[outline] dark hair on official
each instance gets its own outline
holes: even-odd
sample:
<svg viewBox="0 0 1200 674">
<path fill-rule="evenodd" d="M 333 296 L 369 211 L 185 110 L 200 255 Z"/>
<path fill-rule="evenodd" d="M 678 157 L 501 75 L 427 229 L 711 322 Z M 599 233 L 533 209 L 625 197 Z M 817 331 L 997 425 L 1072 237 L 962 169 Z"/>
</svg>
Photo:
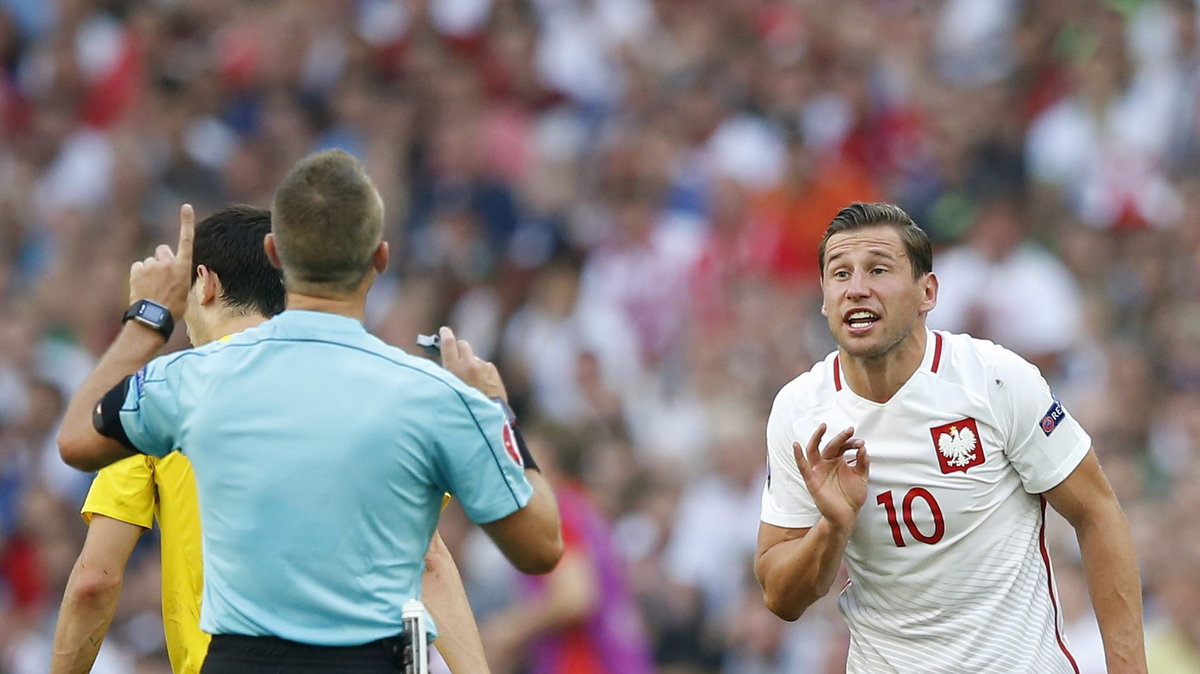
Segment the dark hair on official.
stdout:
<svg viewBox="0 0 1200 674">
<path fill-rule="evenodd" d="M 820 272 L 824 275 L 826 246 L 831 236 L 839 233 L 883 225 L 892 225 L 898 229 L 907 254 L 911 262 L 914 280 L 932 271 L 932 247 L 928 236 L 912 219 L 904 210 L 894 204 L 855 202 L 840 210 L 828 226 L 820 243 L 818 252 Z"/>
<path fill-rule="evenodd" d="M 212 213 L 196 225 L 193 249 L 192 283 L 198 279 L 197 266 L 202 265 L 218 275 L 223 290 L 220 299 L 226 306 L 271 317 L 283 311 L 285 304 L 285 292 L 280 271 L 271 265 L 264 248 L 263 240 L 271 228 L 271 215 L 269 211 L 245 205 L 235 205 Z"/>
<path fill-rule="evenodd" d="M 342 150 L 330 150 L 311 155 L 300 161 L 288 174 L 275 192 L 272 210 L 272 230 L 286 282 L 293 290 L 308 284 L 317 284 L 341 291 L 355 291 L 371 267 L 372 256 L 382 237 L 383 206 L 378 192 L 359 161 Z"/>
</svg>

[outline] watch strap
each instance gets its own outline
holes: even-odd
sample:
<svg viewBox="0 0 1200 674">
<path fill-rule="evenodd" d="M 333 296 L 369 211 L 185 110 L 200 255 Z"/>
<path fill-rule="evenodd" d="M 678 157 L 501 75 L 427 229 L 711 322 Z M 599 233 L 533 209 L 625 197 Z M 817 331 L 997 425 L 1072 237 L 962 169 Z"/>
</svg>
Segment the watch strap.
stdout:
<svg viewBox="0 0 1200 674">
<path fill-rule="evenodd" d="M 161 334 L 165 340 L 169 340 L 174 328 L 174 320 L 170 312 L 165 306 L 151 300 L 143 299 L 133 303 L 122 316 L 122 324 L 132 320 L 155 330 Z"/>
</svg>

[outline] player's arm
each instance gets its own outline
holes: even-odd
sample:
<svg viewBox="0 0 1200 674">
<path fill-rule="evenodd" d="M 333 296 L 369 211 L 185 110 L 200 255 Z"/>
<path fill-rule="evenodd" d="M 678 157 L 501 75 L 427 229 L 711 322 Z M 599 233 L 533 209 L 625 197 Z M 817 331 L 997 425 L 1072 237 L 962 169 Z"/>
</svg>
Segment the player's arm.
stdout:
<svg viewBox="0 0 1200 674">
<path fill-rule="evenodd" d="M 848 428 L 835 436 L 822 449 L 818 449 L 826 427 L 821 424 L 804 447 L 794 442 L 792 448 L 796 466 L 821 516 L 811 528 L 787 528 L 760 522 L 754 571 L 762 589 L 766 606 L 776 615 L 788 621 L 797 620 L 809 606 L 828 593 L 836 577 L 859 511 L 865 501 L 869 462 L 863 442 L 853 438 L 853 428 Z M 852 449 L 857 450 L 855 462 L 848 462 L 842 454 Z"/>
<path fill-rule="evenodd" d="M 504 518 L 480 525 L 509 561 L 519 570 L 528 574 L 544 574 L 553 569 L 563 554 L 560 516 L 556 499 L 548 482 L 538 469 L 526 458 L 524 474 L 534 492 L 524 506 Z M 440 333 L 443 366 L 490 398 L 498 398 L 507 404 L 507 393 L 495 365 L 474 355 L 468 343 L 456 339 L 450 328 L 442 327 Z M 528 451 L 518 432 L 516 442 L 527 457 Z"/>
<path fill-rule="evenodd" d="M 122 382 L 152 359 L 165 342 L 161 332 L 131 319 L 124 326 L 113 343 L 75 393 L 68 404 L 57 439 L 61 457 L 67 464 L 84 471 L 95 471 L 118 460 L 131 456 L 133 452 L 119 441 L 100 432 L 93 424 L 93 415 L 98 406 L 117 404 Z M 182 319 L 191 282 L 191 266 L 194 216 L 190 204 L 181 208 L 181 224 L 177 255 L 166 245 L 159 245 L 153 257 L 133 263 L 130 272 L 130 295 L 135 299 L 148 299 L 168 309 L 175 321 Z M 110 418 L 116 412 L 107 408 Z"/>
<path fill-rule="evenodd" d="M 1087 585 L 1092 599 L 1103 640 L 1108 671 L 1114 674 L 1144 674 L 1147 670 L 1142 619 L 1143 615 L 1140 577 L 1128 522 L 1093 450 L 1089 450 L 1085 458 L 1064 481 L 1044 493 L 1049 504 L 1074 527 L 1080 547 Z"/>
<path fill-rule="evenodd" d="M 122 586 L 125 567 L 144 528 L 97 514 L 92 517 L 83 548 L 70 575 L 57 621 L 50 672 L 54 674 L 72 674 L 89 672 L 113 617 Z"/>
<path fill-rule="evenodd" d="M 489 674 L 480 634 L 459 573 L 454 561 L 440 534 L 435 532 L 426 555 L 426 567 L 423 580 L 423 600 L 438 626 L 438 634 L 435 645 L 453 674 Z"/>
<path fill-rule="evenodd" d="M 823 518 L 814 527 L 805 529 L 784 528 L 760 522 L 754 571 L 760 583 L 767 608 L 784 620 L 795 621 L 814 603 L 829 592 L 840 568 L 850 531 L 839 529 Z"/>
</svg>

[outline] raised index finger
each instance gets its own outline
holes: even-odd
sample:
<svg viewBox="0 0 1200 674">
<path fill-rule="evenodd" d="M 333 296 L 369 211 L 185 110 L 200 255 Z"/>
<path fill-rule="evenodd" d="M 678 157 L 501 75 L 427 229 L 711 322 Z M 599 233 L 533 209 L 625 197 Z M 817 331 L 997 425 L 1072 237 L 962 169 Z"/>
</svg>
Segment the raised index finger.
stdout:
<svg viewBox="0 0 1200 674">
<path fill-rule="evenodd" d="M 180 208 L 180 226 L 179 239 L 176 256 L 182 267 L 190 270 L 192 262 L 192 257 L 194 234 L 194 210 L 190 204 L 185 203 Z"/>
</svg>

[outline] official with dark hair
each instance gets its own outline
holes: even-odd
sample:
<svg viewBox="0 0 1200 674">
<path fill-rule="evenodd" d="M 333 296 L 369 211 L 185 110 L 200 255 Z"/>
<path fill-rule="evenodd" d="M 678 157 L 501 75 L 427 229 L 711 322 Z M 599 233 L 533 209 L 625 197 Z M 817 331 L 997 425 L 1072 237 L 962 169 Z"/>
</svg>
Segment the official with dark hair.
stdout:
<svg viewBox="0 0 1200 674">
<path fill-rule="evenodd" d="M 304 159 L 277 189 L 266 253 L 284 272 L 288 309 L 264 324 L 205 347 L 153 359 L 175 320 L 183 317 L 191 277 L 192 219 L 190 206 L 183 208 L 178 253 L 160 245 L 154 258 L 134 265 L 130 281 L 138 297 L 119 336 L 71 400 L 58 441 L 65 462 L 90 471 L 137 452 L 159 457 L 181 447 L 195 469 L 203 529 L 205 585 L 200 627 L 214 635 L 204 672 L 258 671 L 269 662 L 280 672 L 395 672 L 403 603 L 420 595 L 424 555 L 435 527 L 444 491 L 452 493 L 517 568 L 531 574 L 552 570 L 562 552 L 559 518 L 552 491 L 522 450 L 504 410 L 488 396 L 506 397 L 498 373 L 444 329 L 446 367 L 476 381 L 482 393 L 433 363 L 382 343 L 362 328 L 367 291 L 388 262 L 388 245 L 382 239 L 382 201 L 359 163 L 344 152 L 328 151 Z"/>
</svg>

